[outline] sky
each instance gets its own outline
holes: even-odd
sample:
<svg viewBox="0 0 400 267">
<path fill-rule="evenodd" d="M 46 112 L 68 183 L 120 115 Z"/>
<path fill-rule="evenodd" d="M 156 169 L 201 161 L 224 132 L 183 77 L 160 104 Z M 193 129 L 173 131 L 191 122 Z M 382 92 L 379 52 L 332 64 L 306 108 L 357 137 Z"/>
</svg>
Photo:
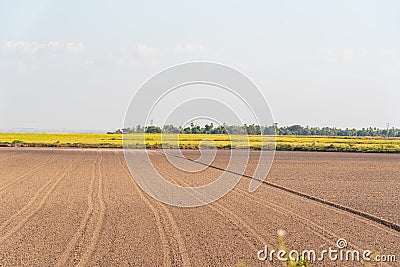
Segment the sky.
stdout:
<svg viewBox="0 0 400 267">
<path fill-rule="evenodd" d="M 0 129 L 28 128 L 57 129 L 114 130 L 123 126 L 125 113 L 134 94 L 147 79 L 169 66 L 192 61 L 210 61 L 228 65 L 247 75 L 260 89 L 269 103 L 275 121 L 278 125 L 331 126 L 346 128 L 378 127 L 386 129 L 386 124 L 400 128 L 400 1 L 337 0 L 333 1 L 140 1 L 40 1 L 0 1 Z"/>
</svg>

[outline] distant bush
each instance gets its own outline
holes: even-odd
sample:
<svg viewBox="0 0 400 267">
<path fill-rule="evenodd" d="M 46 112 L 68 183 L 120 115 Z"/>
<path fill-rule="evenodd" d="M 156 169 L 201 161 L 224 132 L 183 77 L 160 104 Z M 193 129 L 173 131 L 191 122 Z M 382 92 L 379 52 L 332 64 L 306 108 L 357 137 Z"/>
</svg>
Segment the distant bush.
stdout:
<svg viewBox="0 0 400 267">
<path fill-rule="evenodd" d="M 248 125 L 244 124 L 243 126 L 222 124 L 216 127 L 211 123 L 201 127 L 193 122 L 186 127 L 170 125 L 164 125 L 163 127 L 155 126 L 150 126 L 144 127 L 137 125 L 136 127 L 119 129 L 114 132 L 108 132 L 109 134 L 116 133 L 150 133 L 191 134 L 210 134 L 253 135 L 284 135 L 307 136 L 331 136 L 354 137 L 365 137 L 369 136 L 374 137 L 400 137 L 400 129 L 395 128 L 385 129 L 373 128 L 371 127 L 359 129 L 350 128 L 342 129 L 334 127 L 315 127 L 296 125 L 278 127 L 277 122 L 269 126 L 263 126 L 255 124 Z"/>
<path fill-rule="evenodd" d="M 156 126 L 147 126 L 145 132 L 148 133 L 161 133 L 162 131 L 160 127 Z"/>
</svg>

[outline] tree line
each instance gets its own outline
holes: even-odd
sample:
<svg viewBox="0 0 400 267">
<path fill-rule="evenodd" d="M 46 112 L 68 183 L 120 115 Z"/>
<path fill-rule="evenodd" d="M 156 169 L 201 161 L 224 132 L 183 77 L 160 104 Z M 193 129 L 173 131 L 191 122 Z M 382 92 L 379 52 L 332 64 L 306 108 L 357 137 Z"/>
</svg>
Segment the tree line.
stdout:
<svg viewBox="0 0 400 267">
<path fill-rule="evenodd" d="M 270 126 L 264 126 L 253 124 L 240 126 L 236 125 L 229 125 L 223 124 L 216 127 L 212 123 L 201 126 L 192 123 L 186 127 L 170 125 L 158 126 L 154 125 L 145 127 L 138 125 L 135 127 L 118 129 L 117 131 L 108 133 L 158 133 L 181 134 L 230 134 L 267 135 L 287 135 L 310 136 L 370 136 L 393 137 L 400 137 L 400 129 L 394 128 L 387 129 L 371 128 L 373 127 L 358 129 L 350 128 L 343 129 L 332 127 L 315 127 L 296 125 L 279 127 L 276 123 Z"/>
</svg>

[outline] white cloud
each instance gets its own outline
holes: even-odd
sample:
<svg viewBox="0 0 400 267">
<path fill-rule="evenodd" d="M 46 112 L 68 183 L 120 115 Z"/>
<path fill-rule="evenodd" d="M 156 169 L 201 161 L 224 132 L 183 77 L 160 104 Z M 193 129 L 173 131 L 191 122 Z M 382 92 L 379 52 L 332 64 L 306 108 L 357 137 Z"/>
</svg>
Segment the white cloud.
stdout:
<svg viewBox="0 0 400 267">
<path fill-rule="evenodd" d="M 353 56 L 354 55 L 354 51 L 352 50 L 347 49 L 343 51 L 343 55 L 346 56 Z"/>
<path fill-rule="evenodd" d="M 136 50 L 139 55 L 144 56 L 152 56 L 157 54 L 161 51 L 159 49 L 142 44 L 138 44 L 136 47 Z"/>
<path fill-rule="evenodd" d="M 73 53 L 77 53 L 82 51 L 85 49 L 85 45 L 81 42 L 60 42 L 56 41 L 44 42 L 40 42 L 18 41 L 8 41 L 3 44 L 3 50 L 10 51 L 21 51 L 28 54 L 32 54 L 32 55 L 36 54 L 40 51 L 51 51 L 55 52 L 57 51 Z"/>
<path fill-rule="evenodd" d="M 355 49 L 357 50 L 351 49 L 346 49 L 344 50 L 343 51 L 343 55 L 344 59 L 351 59 L 355 57 L 364 57 L 368 55 L 368 51 L 364 49 Z"/>
</svg>

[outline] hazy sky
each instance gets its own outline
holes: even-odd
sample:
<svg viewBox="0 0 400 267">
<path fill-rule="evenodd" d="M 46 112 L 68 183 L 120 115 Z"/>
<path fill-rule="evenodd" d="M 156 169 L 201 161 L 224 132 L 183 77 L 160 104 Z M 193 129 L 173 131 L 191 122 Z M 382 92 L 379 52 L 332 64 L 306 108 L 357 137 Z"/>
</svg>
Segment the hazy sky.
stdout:
<svg viewBox="0 0 400 267">
<path fill-rule="evenodd" d="M 171 65 L 196 60 L 212 61 L 226 64 L 243 72 L 259 86 L 270 104 L 276 122 L 281 125 L 298 124 L 315 126 L 360 127 L 369 126 L 386 127 L 386 122 L 400 128 L 400 1 L 321 1 L 308 1 L 117 1 L 60 1 L 0 1 L 0 129 L 27 127 L 51 129 L 114 129 L 122 126 L 126 109 L 135 91 L 150 76 Z"/>
</svg>

